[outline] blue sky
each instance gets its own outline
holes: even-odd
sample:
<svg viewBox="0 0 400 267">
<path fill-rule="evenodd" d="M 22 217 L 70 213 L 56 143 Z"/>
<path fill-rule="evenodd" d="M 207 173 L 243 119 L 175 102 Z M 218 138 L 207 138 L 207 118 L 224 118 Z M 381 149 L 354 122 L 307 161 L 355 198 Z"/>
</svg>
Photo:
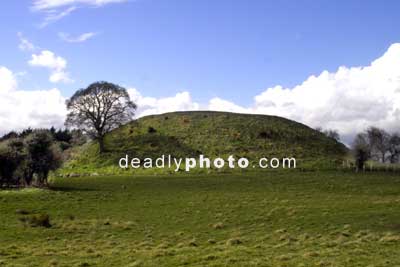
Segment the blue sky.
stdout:
<svg viewBox="0 0 400 267">
<path fill-rule="evenodd" d="M 137 89 L 143 97 L 163 98 L 175 96 L 178 92 L 187 92 L 193 100 L 201 106 L 216 98 L 227 101 L 238 109 L 254 106 L 255 98 L 277 85 L 290 89 L 300 85 L 312 75 L 319 76 L 324 70 L 334 73 L 342 66 L 352 67 L 366 66 L 383 55 L 391 45 L 400 41 L 400 1 L 346 1 L 310 0 L 304 1 L 212 0 L 17 0 L 0 1 L 0 32 L 1 36 L 0 65 L 10 70 L 18 81 L 18 88 L 25 91 L 57 88 L 66 99 L 76 90 L 98 80 L 106 80 Z M 34 54 L 38 55 L 45 50 L 50 51 L 57 57 L 61 57 L 67 65 L 62 69 L 73 82 L 49 82 L 49 73 L 56 70 L 30 62 Z M 87 32 L 95 35 L 83 42 L 69 42 Z M 26 40 L 36 48 L 20 50 L 21 38 Z M 48 21 L 51 17 L 61 16 L 63 12 L 67 14 L 61 18 Z M 322 124 L 321 120 L 311 124 Z M 299 119 L 309 124 L 307 120 Z"/>
<path fill-rule="evenodd" d="M 352 66 L 365 65 L 383 53 L 391 43 L 399 41 L 400 37 L 399 1 L 348 1 L 247 1 L 141 0 L 103 6 L 96 8 L 83 5 L 68 16 L 42 28 L 38 27 L 44 18 L 43 12 L 32 11 L 33 1 L 20 0 L 16 1 L 1 1 L 0 31 L 2 36 L 1 63 L 17 71 L 27 71 L 31 74 L 20 81 L 24 88 L 39 88 L 48 87 L 46 70 L 33 70 L 25 65 L 30 56 L 18 50 L 18 40 L 16 32 L 21 32 L 34 44 L 54 52 L 67 59 L 69 71 L 76 83 L 58 86 L 68 96 L 77 88 L 83 87 L 96 80 L 107 80 L 134 87 L 150 96 L 166 96 L 181 90 L 189 90 L 194 98 L 203 101 L 215 96 L 227 98 L 240 104 L 250 104 L 252 96 L 271 86 L 279 84 L 288 87 L 298 84 L 310 75 L 326 70 L 334 71 L 341 65 Z M 59 31 L 76 35 L 86 32 L 100 33 L 94 38 L 78 45 L 64 42 L 58 37 Z"/>
</svg>

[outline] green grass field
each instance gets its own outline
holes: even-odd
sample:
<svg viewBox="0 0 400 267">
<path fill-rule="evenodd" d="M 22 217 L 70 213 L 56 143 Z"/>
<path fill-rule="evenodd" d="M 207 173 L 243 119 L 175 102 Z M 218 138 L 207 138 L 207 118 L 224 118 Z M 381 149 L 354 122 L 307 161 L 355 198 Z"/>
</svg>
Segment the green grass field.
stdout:
<svg viewBox="0 0 400 267">
<path fill-rule="evenodd" d="M 57 178 L 52 182 L 52 190 L 26 189 L 19 191 L 0 191 L 0 266 L 214 266 L 400 266 L 400 175 L 391 173 L 369 173 L 361 174 L 334 172 L 276 172 L 272 171 L 255 174 L 199 176 L 178 175 L 174 176 Z M 50 217 L 51 228 L 30 226 L 22 219 L 39 213 L 47 213 Z"/>
</svg>

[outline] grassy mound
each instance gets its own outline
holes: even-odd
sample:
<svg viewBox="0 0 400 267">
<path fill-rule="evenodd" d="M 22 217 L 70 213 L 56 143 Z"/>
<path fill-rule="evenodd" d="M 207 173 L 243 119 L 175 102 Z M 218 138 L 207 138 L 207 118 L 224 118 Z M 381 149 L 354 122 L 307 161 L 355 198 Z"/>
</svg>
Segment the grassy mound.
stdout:
<svg viewBox="0 0 400 267">
<path fill-rule="evenodd" d="M 87 145 L 76 150 L 70 162 L 64 167 L 63 172 L 92 172 L 109 170 L 111 174 L 118 171 L 118 160 L 127 154 L 131 157 L 137 157 L 141 159 L 148 157 L 154 159 L 164 154 L 176 157 L 195 157 L 202 154 L 210 158 L 221 157 L 226 158 L 230 155 L 237 157 L 245 157 L 256 162 L 261 157 L 271 158 L 296 157 L 299 167 L 307 168 L 314 165 L 319 168 L 337 165 L 348 151 L 344 145 L 303 124 L 276 116 L 240 114 L 221 112 L 197 111 L 195 112 L 179 112 L 143 117 L 119 128 L 108 134 L 105 139 L 106 153 L 99 155 L 97 144 L 93 143 Z"/>
</svg>

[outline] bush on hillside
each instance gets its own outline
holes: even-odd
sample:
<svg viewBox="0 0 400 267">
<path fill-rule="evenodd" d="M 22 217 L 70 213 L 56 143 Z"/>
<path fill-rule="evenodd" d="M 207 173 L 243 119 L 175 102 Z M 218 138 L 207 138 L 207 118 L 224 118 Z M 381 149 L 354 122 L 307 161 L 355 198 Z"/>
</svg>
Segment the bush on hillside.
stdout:
<svg viewBox="0 0 400 267">
<path fill-rule="evenodd" d="M 150 126 L 149 128 L 148 126 L 148 133 L 155 133 L 158 131 L 156 129 Z"/>
</svg>

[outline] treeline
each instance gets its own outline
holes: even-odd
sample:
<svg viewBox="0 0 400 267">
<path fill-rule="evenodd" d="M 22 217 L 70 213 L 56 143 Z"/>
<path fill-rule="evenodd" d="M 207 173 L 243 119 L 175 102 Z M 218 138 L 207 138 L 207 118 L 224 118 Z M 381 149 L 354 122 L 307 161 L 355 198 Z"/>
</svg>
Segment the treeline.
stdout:
<svg viewBox="0 0 400 267">
<path fill-rule="evenodd" d="M 369 127 L 367 130 L 361 133 L 357 134 L 354 140 L 352 147 L 353 154 L 355 159 L 357 171 L 364 169 L 366 161 L 371 160 L 383 163 L 392 163 L 392 164 L 400 162 L 400 133 L 396 133 L 390 134 L 383 129 L 376 127 Z"/>
<path fill-rule="evenodd" d="M 66 129 L 61 129 L 57 130 L 53 127 L 49 129 L 38 129 L 34 130 L 29 128 L 18 133 L 13 131 L 6 134 L 0 138 L 0 188 L 4 187 L 39 186 L 46 186 L 48 177 L 50 171 L 54 170 L 60 166 L 65 156 L 65 152 L 68 148 L 85 143 L 86 139 L 82 132 L 78 130 L 71 131 Z"/>
<path fill-rule="evenodd" d="M 34 130 L 30 128 L 25 129 L 19 132 L 12 131 L 0 137 L 0 142 L 2 142 L 13 139 L 20 138 L 24 138 L 31 134 L 35 131 L 47 131 L 53 137 L 54 141 L 59 142 L 61 150 L 65 150 L 73 145 L 80 144 L 86 142 L 86 138 L 81 130 L 58 129 L 58 130 L 53 127 L 49 129 L 38 129 Z"/>
</svg>

